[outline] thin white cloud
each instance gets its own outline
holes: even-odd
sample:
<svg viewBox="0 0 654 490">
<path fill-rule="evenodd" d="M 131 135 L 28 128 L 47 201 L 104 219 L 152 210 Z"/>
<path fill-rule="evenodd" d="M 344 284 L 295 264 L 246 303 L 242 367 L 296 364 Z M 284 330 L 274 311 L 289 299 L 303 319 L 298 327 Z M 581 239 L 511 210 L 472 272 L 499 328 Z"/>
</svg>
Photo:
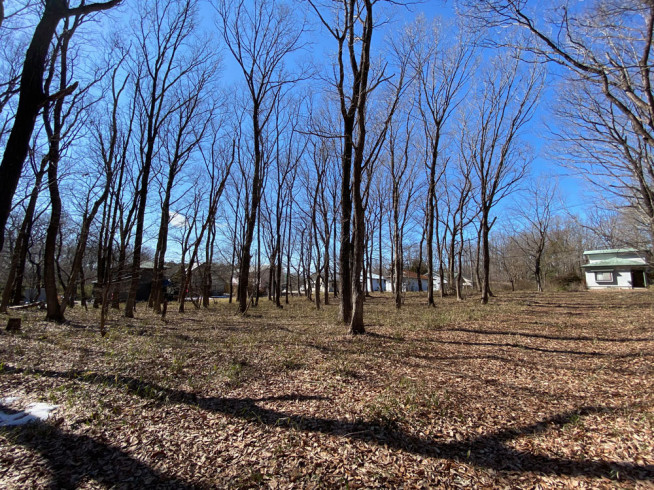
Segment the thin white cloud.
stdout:
<svg viewBox="0 0 654 490">
<path fill-rule="evenodd" d="M 188 221 L 185 216 L 173 211 L 169 211 L 169 222 L 171 226 L 178 228 L 184 228 L 188 227 Z"/>
</svg>

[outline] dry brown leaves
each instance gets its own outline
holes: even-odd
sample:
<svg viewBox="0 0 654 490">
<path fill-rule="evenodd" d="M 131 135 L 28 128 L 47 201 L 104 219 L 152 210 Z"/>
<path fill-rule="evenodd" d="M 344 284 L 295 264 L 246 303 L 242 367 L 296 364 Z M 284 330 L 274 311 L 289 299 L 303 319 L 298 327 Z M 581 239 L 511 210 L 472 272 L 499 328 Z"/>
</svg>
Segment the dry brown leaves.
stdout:
<svg viewBox="0 0 654 490">
<path fill-rule="evenodd" d="M 654 296 L 649 292 L 602 293 L 504 294 L 483 308 L 474 297 L 463 302 L 441 299 L 435 309 L 428 309 L 422 296 L 410 296 L 402 310 L 395 311 L 390 296 L 371 297 L 365 306 L 369 334 L 351 339 L 336 322 L 336 305 L 317 311 L 304 299 L 295 299 L 281 311 L 263 299 L 247 318 L 236 316 L 234 307 L 225 303 L 181 315 L 169 313 L 166 323 L 141 307 L 135 320 L 126 320 L 115 313 L 109 335 L 102 339 L 97 332 L 97 311 L 69 310 L 70 324 L 56 325 L 43 322 L 39 312 L 24 312 L 22 334 L 1 333 L 0 398 L 19 394 L 25 401 L 45 401 L 61 405 L 48 422 L 14 429 L 0 428 L 0 485 L 4 488 L 47 487 L 90 488 L 131 487 L 408 488 L 458 487 L 497 488 L 556 488 L 651 487 L 654 483 Z"/>
</svg>

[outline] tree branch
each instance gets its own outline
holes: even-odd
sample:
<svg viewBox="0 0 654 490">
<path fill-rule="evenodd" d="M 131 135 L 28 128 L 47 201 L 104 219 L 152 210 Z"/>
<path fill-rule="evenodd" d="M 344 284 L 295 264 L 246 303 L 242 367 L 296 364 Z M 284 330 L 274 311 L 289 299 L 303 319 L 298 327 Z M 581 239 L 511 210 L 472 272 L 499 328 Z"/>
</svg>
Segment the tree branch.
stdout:
<svg viewBox="0 0 654 490">
<path fill-rule="evenodd" d="M 73 8 L 68 8 L 66 11 L 65 16 L 70 16 L 85 15 L 90 13 L 109 9 L 120 4 L 123 0 L 109 0 L 109 1 L 85 5 L 81 5 L 77 7 Z"/>
</svg>

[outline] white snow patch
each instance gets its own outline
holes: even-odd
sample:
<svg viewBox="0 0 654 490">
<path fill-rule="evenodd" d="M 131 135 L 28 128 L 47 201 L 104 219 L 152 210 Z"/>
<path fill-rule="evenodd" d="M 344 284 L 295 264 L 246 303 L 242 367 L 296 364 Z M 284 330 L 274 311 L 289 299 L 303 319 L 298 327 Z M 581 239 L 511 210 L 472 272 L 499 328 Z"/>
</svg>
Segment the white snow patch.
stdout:
<svg viewBox="0 0 654 490">
<path fill-rule="evenodd" d="M 8 412 L 0 411 L 0 426 L 16 426 L 38 421 L 43 421 L 48 419 L 51 413 L 58 408 L 58 405 L 54 405 L 38 402 L 40 403 L 31 403 L 22 411 Z M 0 403 L 3 405 L 8 405 L 14 403 L 19 400 L 19 397 L 7 397 L 0 399 Z"/>
</svg>

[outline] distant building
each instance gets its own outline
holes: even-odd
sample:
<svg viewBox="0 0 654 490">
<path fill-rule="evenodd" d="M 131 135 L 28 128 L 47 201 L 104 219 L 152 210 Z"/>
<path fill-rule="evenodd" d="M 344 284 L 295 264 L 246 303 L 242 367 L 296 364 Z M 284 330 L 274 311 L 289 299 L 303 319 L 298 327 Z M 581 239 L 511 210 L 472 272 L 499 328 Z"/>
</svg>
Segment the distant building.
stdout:
<svg viewBox="0 0 654 490">
<path fill-rule="evenodd" d="M 428 286 L 428 281 L 429 277 L 426 275 L 419 275 L 415 272 L 411 271 L 403 271 L 402 288 L 404 292 L 415 292 L 420 290 L 419 283 L 420 282 L 422 286 L 422 291 L 426 291 Z"/>
<path fill-rule="evenodd" d="M 368 292 L 383 292 L 387 290 L 387 281 L 385 277 L 377 274 L 366 273 L 366 287 Z M 335 285 L 337 294 L 340 280 L 339 274 L 335 276 L 330 276 L 328 285 L 325 284 L 324 280 L 321 280 L 321 289 L 323 293 L 327 292 L 333 293 Z M 313 274 L 310 278 L 310 286 L 315 289 L 316 274 Z"/>
<path fill-rule="evenodd" d="M 436 274 L 433 279 L 433 287 L 435 291 L 440 291 L 440 275 Z M 473 285 L 472 281 L 464 276 L 461 277 L 462 281 L 461 283 L 463 288 L 471 288 Z M 447 277 L 443 277 L 443 283 L 447 290 L 448 281 Z M 456 271 L 454 277 L 456 283 Z"/>
<path fill-rule="evenodd" d="M 582 253 L 586 262 L 583 266 L 582 264 L 588 289 L 606 289 L 613 288 L 626 289 L 647 287 L 647 272 L 649 268 L 648 257 L 648 252 L 631 248 L 623 249 L 593 250 Z"/>
<path fill-rule="evenodd" d="M 140 266 L 139 279 L 136 296 L 136 301 L 148 301 L 152 285 L 154 274 L 154 263 L 151 261 L 143 261 Z M 132 274 L 131 266 L 127 266 L 124 271 L 112 271 L 113 276 L 111 282 L 112 287 L 117 291 L 119 301 L 124 302 L 127 300 L 131 286 Z M 93 287 L 92 295 L 96 302 L 101 302 L 102 294 L 102 286 L 96 281 L 92 283 Z"/>
<path fill-rule="evenodd" d="M 367 273 L 366 278 L 367 290 L 370 292 L 380 292 L 386 291 L 387 283 L 386 278 L 377 274 L 373 274 Z"/>
<path fill-rule="evenodd" d="M 266 295 L 270 286 L 271 272 L 270 265 L 261 265 L 259 281 L 259 296 Z M 257 284 L 257 266 L 251 266 L 248 278 L 249 285 L 248 290 L 248 294 L 254 294 Z M 239 270 L 235 268 L 232 280 L 232 286 L 234 294 L 237 292 L 239 283 Z M 229 287 L 229 277 L 224 275 L 226 284 L 225 289 L 228 293 Z M 285 275 L 282 284 L 285 284 Z"/>
<path fill-rule="evenodd" d="M 425 275 L 420 275 L 420 279 L 418 278 L 418 274 L 412 271 L 404 271 L 402 281 L 402 292 L 414 292 L 419 291 L 419 280 L 422 284 L 422 291 L 427 291 L 428 287 L 428 282 L 429 276 Z M 435 274 L 433 278 L 433 291 L 440 291 L 440 280 L 439 275 Z M 472 281 L 462 276 L 462 285 L 464 288 L 468 287 L 472 287 Z M 390 280 L 385 282 L 385 290 L 390 293 L 393 289 L 393 288 Z M 444 284 L 447 289 L 448 280 L 444 277 Z"/>
<path fill-rule="evenodd" d="M 228 275 L 229 271 L 226 271 L 226 266 L 219 264 L 212 264 L 211 269 L 211 287 L 209 292 L 209 296 L 221 296 L 225 294 L 229 278 Z M 204 276 L 208 267 L 207 263 L 196 264 L 192 267 L 192 273 L 191 280 L 187 294 L 193 296 L 202 296 L 204 281 Z M 177 266 L 166 275 L 169 280 L 169 286 L 172 290 L 173 295 L 177 296 L 182 285 L 182 272 L 180 266 Z"/>
</svg>

